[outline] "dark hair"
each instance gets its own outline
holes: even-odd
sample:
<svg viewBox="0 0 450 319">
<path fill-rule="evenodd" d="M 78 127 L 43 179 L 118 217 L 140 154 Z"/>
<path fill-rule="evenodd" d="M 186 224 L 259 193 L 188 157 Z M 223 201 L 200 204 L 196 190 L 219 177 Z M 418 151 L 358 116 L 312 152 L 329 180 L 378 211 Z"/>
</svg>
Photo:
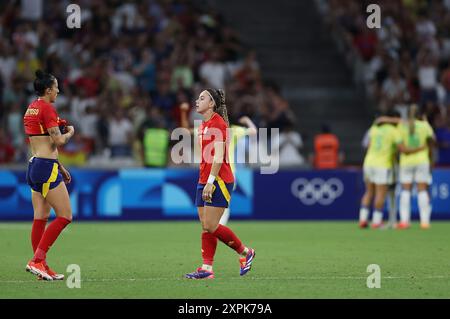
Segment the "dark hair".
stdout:
<svg viewBox="0 0 450 319">
<path fill-rule="evenodd" d="M 209 88 L 205 90 L 208 91 L 211 95 L 213 99 L 215 105 L 213 110 L 221 116 L 227 124 L 229 127 L 229 122 L 226 105 L 225 102 L 225 93 L 223 90 L 219 89 L 218 90 Z"/>
<path fill-rule="evenodd" d="M 42 96 L 45 95 L 45 90 L 52 87 L 56 79 L 52 74 L 43 72 L 42 70 L 38 70 L 35 72 L 36 78 L 34 81 L 34 87 L 35 91 L 38 96 Z"/>
<path fill-rule="evenodd" d="M 400 112 L 399 112 L 395 110 L 388 110 L 385 114 L 385 116 L 396 118 L 400 118 L 401 116 Z"/>
<path fill-rule="evenodd" d="M 329 125 L 327 124 L 322 124 L 321 128 L 321 132 L 324 134 L 328 134 L 331 133 L 331 129 Z"/>
</svg>

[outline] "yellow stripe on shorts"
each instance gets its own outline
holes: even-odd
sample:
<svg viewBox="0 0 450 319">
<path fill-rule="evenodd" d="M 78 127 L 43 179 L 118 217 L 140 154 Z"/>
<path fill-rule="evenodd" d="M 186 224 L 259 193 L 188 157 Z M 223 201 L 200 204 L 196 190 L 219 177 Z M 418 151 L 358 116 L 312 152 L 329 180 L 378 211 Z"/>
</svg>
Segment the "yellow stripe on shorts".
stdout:
<svg viewBox="0 0 450 319">
<path fill-rule="evenodd" d="M 42 189 L 42 196 L 45 198 L 47 195 L 49 191 L 50 184 L 56 181 L 58 174 L 58 164 L 54 162 L 51 174 L 47 182 L 43 184 Z"/>
<path fill-rule="evenodd" d="M 218 182 L 218 184 L 224 196 L 228 203 L 230 202 L 231 196 L 226 186 L 224 181 L 218 176 L 216 178 Z"/>
</svg>

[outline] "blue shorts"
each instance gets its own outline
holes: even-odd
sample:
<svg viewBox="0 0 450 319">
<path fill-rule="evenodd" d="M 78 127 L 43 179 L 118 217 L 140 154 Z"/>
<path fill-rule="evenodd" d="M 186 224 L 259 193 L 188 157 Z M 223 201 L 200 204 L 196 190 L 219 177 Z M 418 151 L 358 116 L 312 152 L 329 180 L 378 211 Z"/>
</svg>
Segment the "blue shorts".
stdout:
<svg viewBox="0 0 450 319">
<path fill-rule="evenodd" d="M 202 195 L 203 190 L 206 184 L 197 184 L 196 198 L 195 203 L 196 201 L 196 207 L 210 206 L 217 207 L 221 207 L 228 208 L 231 199 L 231 195 L 233 188 L 234 183 L 227 184 L 222 180 L 215 180 L 214 183 L 215 189 L 213 193 L 211 202 L 207 202 L 203 200 Z"/>
<path fill-rule="evenodd" d="M 49 190 L 57 187 L 62 180 L 62 176 L 59 170 L 59 165 L 57 160 L 51 159 L 32 157 L 29 162 L 29 163 L 26 175 L 27 182 L 34 192 L 35 191 L 41 193 L 44 198 L 47 196 Z"/>
</svg>

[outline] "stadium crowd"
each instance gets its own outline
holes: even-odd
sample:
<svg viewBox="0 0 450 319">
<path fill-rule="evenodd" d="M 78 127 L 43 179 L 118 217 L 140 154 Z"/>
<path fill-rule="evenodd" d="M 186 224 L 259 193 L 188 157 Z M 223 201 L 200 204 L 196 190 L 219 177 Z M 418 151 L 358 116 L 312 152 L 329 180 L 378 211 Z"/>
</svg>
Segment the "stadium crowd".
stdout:
<svg viewBox="0 0 450 319">
<path fill-rule="evenodd" d="M 318 0 L 319 6 L 329 25 L 343 41 L 348 63 L 353 65 L 357 60 L 362 66 L 361 78 L 367 91 L 376 102 L 379 112 L 396 109 L 405 117 L 408 105 L 415 103 L 419 105 L 433 127 L 438 140 L 438 164 L 450 166 L 450 0 L 384 0 L 376 1 L 381 10 L 381 28 L 368 29 L 366 21 L 370 14 L 365 10 L 374 1 L 348 0 Z"/>
<path fill-rule="evenodd" d="M 0 9 L 0 162 L 25 163 L 29 155 L 23 130 L 22 119 L 26 107 L 36 97 L 32 85 L 36 69 L 43 69 L 55 75 L 59 82 L 59 95 L 55 104 L 59 115 L 75 126 L 77 136 L 60 151 L 61 159 L 73 165 L 106 164 L 115 158 L 128 159 L 130 163 L 143 164 L 144 131 L 149 128 L 161 128 L 168 131 L 180 125 L 179 104 L 188 101 L 192 106 L 200 90 L 205 87 L 224 88 L 227 95 L 227 106 L 231 122 L 237 122 L 241 116 L 248 116 L 260 127 L 288 127 L 292 117 L 289 105 L 276 85 L 263 82 L 256 54 L 242 43 L 237 32 L 227 25 L 221 15 L 209 8 L 198 8 L 189 1 L 180 0 L 104 1 L 72 0 L 81 7 L 81 29 L 66 27 L 68 1 L 52 0 L 26 0 L 21 1 L 1 1 Z M 200 119 L 195 112 L 190 112 L 191 120 Z"/>
</svg>

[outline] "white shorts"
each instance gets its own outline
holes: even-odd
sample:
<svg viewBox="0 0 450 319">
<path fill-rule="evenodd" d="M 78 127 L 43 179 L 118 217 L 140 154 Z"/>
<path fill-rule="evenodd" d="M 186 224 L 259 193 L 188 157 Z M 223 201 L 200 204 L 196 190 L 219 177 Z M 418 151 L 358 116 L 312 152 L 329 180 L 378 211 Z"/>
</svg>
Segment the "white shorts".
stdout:
<svg viewBox="0 0 450 319">
<path fill-rule="evenodd" d="M 363 171 L 364 173 L 364 180 L 371 183 L 379 185 L 389 185 L 393 183 L 394 181 L 394 176 L 393 169 L 382 168 L 368 167 L 364 167 Z"/>
<path fill-rule="evenodd" d="M 419 164 L 421 165 L 412 166 L 400 167 L 399 181 L 403 184 L 421 183 L 432 184 L 432 177 L 429 164 Z"/>
</svg>

